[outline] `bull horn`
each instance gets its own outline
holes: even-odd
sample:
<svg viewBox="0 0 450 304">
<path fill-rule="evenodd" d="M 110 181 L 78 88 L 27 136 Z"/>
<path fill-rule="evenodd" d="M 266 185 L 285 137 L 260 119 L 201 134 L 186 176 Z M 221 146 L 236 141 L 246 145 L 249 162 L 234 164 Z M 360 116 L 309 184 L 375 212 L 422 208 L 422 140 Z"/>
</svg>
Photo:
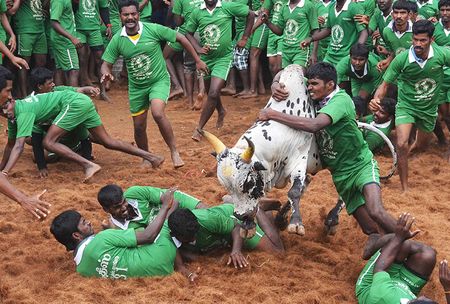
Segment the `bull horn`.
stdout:
<svg viewBox="0 0 450 304">
<path fill-rule="evenodd" d="M 255 148 L 254 144 L 250 139 L 245 136 L 244 135 L 244 139 L 247 141 L 248 145 L 247 149 L 240 155 L 241 159 L 246 163 L 250 163 L 255 150 Z"/>
<path fill-rule="evenodd" d="M 226 148 L 226 146 L 214 135 L 208 132 L 203 130 L 199 130 L 199 131 L 208 141 L 213 147 L 215 151 L 217 154 L 218 155 L 223 152 Z"/>
</svg>

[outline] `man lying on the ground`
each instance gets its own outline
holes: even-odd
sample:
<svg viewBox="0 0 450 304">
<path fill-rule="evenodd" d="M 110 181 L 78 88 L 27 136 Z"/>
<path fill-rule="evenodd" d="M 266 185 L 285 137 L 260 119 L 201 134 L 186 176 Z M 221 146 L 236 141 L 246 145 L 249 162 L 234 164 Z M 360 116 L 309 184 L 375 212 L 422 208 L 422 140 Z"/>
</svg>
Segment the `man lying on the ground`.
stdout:
<svg viewBox="0 0 450 304">
<path fill-rule="evenodd" d="M 118 185 L 110 184 L 100 189 L 97 198 L 104 211 L 109 213 L 110 217 L 108 221 L 104 221 L 101 225 L 105 228 L 117 228 L 121 229 L 138 228 L 144 228 L 152 222 L 162 207 L 162 201 L 163 195 L 169 190 L 146 186 L 133 186 L 123 191 Z M 191 196 L 180 191 L 174 191 L 175 204 L 180 208 L 194 209 L 205 208 L 209 207 L 199 200 Z"/>
<path fill-rule="evenodd" d="M 1 161 L 0 168 L 5 176 L 12 169 L 23 151 L 26 137 L 32 136 L 33 125 L 51 121 L 52 123 L 44 139 L 44 148 L 61 156 L 78 163 L 85 169 L 85 181 L 89 180 L 96 173 L 101 170 L 100 166 L 84 158 L 58 142 L 60 138 L 81 125 L 87 128 L 97 142 L 109 149 L 117 150 L 147 159 L 156 169 L 163 163 L 164 158 L 138 148 L 128 143 L 114 139 L 107 133 L 91 99 L 80 93 L 68 91 L 61 91 L 35 95 L 22 100 L 15 101 L 11 95 L 13 83 L 11 74 L 5 75 L 0 75 L 0 105 L 3 109 L 2 115 L 8 118 L 8 142 Z"/>
<path fill-rule="evenodd" d="M 135 230 L 131 228 L 126 230 L 108 229 L 95 234 L 91 223 L 74 210 L 69 210 L 62 213 L 53 220 L 50 230 L 54 237 L 70 251 L 74 251 L 74 258 L 76 265 L 76 271 L 82 275 L 115 279 L 125 279 L 129 277 L 159 276 L 172 274 L 174 267 L 174 262 L 176 254 L 176 247 L 167 228 L 163 226 L 166 217 L 173 204 L 173 193 L 176 189 L 170 189 L 162 199 L 161 208 L 154 220 L 144 229 Z"/>
<path fill-rule="evenodd" d="M 242 246 L 248 249 L 257 249 L 273 253 L 284 253 L 284 247 L 277 228 L 273 221 L 271 211 L 265 211 L 260 208 L 256 215 L 257 224 L 255 236 L 249 239 L 243 240 L 239 234 L 240 226 L 237 220 L 233 215 L 234 210 L 234 206 L 230 204 L 224 204 L 212 207 L 205 209 L 197 209 L 193 210 L 183 209 L 178 209 L 168 216 L 168 223 L 173 239 L 180 245 L 179 250 L 181 255 L 177 255 L 176 265 L 183 264 L 182 258 L 185 252 L 192 253 L 205 253 L 214 249 L 225 247 L 232 245 L 232 250 L 228 260 L 227 265 L 233 264 L 235 268 L 240 268 L 247 267 L 249 263 L 245 258 L 241 252 Z M 198 275 L 190 271 L 190 274 L 197 276 Z"/>
<path fill-rule="evenodd" d="M 375 242 L 372 248 L 367 248 L 365 255 L 373 255 L 370 259 L 362 271 L 356 283 L 356 296 L 359 304 L 380 303 L 437 303 L 424 297 L 416 298 L 427 282 L 433 270 L 436 260 L 436 253 L 434 249 L 422 243 L 410 240 L 419 232 L 418 230 L 411 232 L 410 230 L 415 219 L 408 213 L 402 213 L 397 222 L 394 234 L 388 234 L 381 237 Z"/>
</svg>

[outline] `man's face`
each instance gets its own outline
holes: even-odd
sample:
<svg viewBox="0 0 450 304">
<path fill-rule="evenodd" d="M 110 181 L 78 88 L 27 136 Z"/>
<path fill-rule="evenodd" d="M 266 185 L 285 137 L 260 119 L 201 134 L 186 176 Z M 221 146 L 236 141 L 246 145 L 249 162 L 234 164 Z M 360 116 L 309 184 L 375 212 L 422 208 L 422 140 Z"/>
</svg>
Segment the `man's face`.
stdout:
<svg viewBox="0 0 450 304">
<path fill-rule="evenodd" d="M 77 227 L 78 231 L 78 232 L 82 237 L 83 235 L 83 239 L 90 236 L 94 234 L 94 231 L 91 222 L 87 220 L 83 217 L 81 217 Z"/>
<path fill-rule="evenodd" d="M 13 99 L 11 94 L 12 90 L 13 83 L 12 80 L 8 80 L 6 81 L 6 85 L 0 92 L 0 104 L 3 105 L 8 101 L 12 100 Z"/>
<path fill-rule="evenodd" d="M 368 58 L 363 57 L 359 56 L 352 56 L 350 57 L 351 61 L 351 64 L 356 71 L 361 71 L 363 70 L 365 65 L 367 62 Z"/>
<path fill-rule="evenodd" d="M 413 34 L 413 44 L 414 50 L 416 55 L 420 57 L 424 56 L 429 53 L 430 46 L 433 40 L 431 36 L 430 38 L 427 33 L 421 33 L 419 34 Z"/>
<path fill-rule="evenodd" d="M 333 83 L 334 82 L 330 81 L 326 84 L 323 80 L 316 78 L 311 78 L 313 79 L 308 79 L 308 89 L 310 96 L 311 97 L 313 101 L 320 101 L 330 94 L 333 89 Z"/>
<path fill-rule="evenodd" d="M 128 212 L 129 205 L 126 199 L 122 197 L 122 200 L 113 204 L 110 208 L 104 210 L 107 212 L 112 215 L 112 217 L 118 220 L 125 220 L 127 219 L 129 215 L 129 210 Z"/>
<path fill-rule="evenodd" d="M 409 16 L 409 14 L 407 10 L 403 9 L 393 9 L 392 13 L 392 17 L 394 21 L 396 26 L 404 26 L 408 20 Z"/>
<path fill-rule="evenodd" d="M 45 93 L 52 92 L 54 90 L 55 84 L 53 78 L 52 78 L 45 81 L 44 84 L 38 86 L 39 92 L 37 93 Z"/>
<path fill-rule="evenodd" d="M 218 0 L 204 0 L 206 5 L 209 6 L 215 6 L 217 4 Z"/>
<path fill-rule="evenodd" d="M 381 11 L 384 11 L 388 9 L 392 6 L 392 0 L 377 0 L 377 2 L 378 6 Z"/>
<path fill-rule="evenodd" d="M 443 22 L 449 22 L 450 20 L 450 6 L 442 6 L 440 9 L 440 15 Z"/>
<path fill-rule="evenodd" d="M 138 27 L 139 17 L 139 13 L 135 6 L 128 6 L 122 8 L 120 14 L 121 21 L 124 26 L 128 29 L 133 30 Z"/>
<path fill-rule="evenodd" d="M 387 122 L 391 117 L 390 117 L 389 113 L 384 110 L 383 107 L 381 107 L 375 112 L 374 113 L 374 122 L 379 124 Z"/>
</svg>

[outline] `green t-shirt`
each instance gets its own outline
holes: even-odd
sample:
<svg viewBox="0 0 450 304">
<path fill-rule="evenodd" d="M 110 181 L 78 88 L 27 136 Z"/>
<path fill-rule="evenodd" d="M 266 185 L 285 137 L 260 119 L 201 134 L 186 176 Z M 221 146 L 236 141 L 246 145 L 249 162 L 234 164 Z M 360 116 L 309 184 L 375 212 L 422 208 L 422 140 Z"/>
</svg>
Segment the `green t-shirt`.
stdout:
<svg viewBox="0 0 450 304">
<path fill-rule="evenodd" d="M 430 0 L 423 3 L 418 2 L 420 1 L 416 1 L 416 2 L 418 6 L 418 19 L 428 19 L 432 17 L 434 17 L 438 18 L 439 16 L 439 10 L 438 5 L 439 1 L 437 0 Z"/>
<path fill-rule="evenodd" d="M 237 43 L 242 37 L 244 33 L 246 25 L 247 17 L 248 16 L 243 16 L 245 17 L 235 17 L 235 33 L 234 42 Z M 248 0 L 232 0 L 232 2 L 247 6 L 249 2 Z M 249 38 L 246 47 L 247 49 L 251 43 L 251 38 L 250 40 Z"/>
<path fill-rule="evenodd" d="M 192 12 L 191 17 L 188 21 L 186 27 L 186 32 L 193 33 L 198 30 L 200 34 L 200 45 L 209 45 L 210 49 L 207 55 L 200 56 L 205 59 L 220 58 L 231 55 L 233 46 L 232 41 L 232 22 L 234 18 L 243 18 L 247 16 L 249 12 L 248 6 L 232 2 L 223 2 L 219 1 L 213 11 L 210 13 L 204 4 L 202 4 L 200 9 L 197 9 Z"/>
<path fill-rule="evenodd" d="M 394 55 L 397 55 L 403 51 L 409 49 L 412 44 L 412 22 L 408 21 L 408 27 L 406 31 L 402 33 L 395 31 L 394 26 L 394 22 L 392 21 L 383 29 L 383 35 L 387 50 L 394 53 Z"/>
<path fill-rule="evenodd" d="M 16 100 L 14 111 L 15 118 L 15 122 L 8 121 L 8 138 L 14 138 L 27 137 L 32 135 L 33 128 L 35 124 L 37 125 L 45 123 L 51 123 L 56 116 L 60 113 L 64 106 L 73 102 L 80 98 L 81 93 L 73 92 L 69 90 L 62 90 L 64 91 L 59 91 L 42 94 L 33 95 L 21 100 Z"/>
<path fill-rule="evenodd" d="M 108 0 L 80 0 L 79 3 L 78 8 L 75 13 L 76 29 L 79 30 L 100 30 L 100 21 L 99 8 L 108 8 Z"/>
<path fill-rule="evenodd" d="M 288 53 L 297 53 L 300 49 L 300 42 L 302 41 L 311 35 L 311 31 L 319 28 L 317 12 L 315 5 L 311 0 L 301 0 L 293 10 L 288 4 L 283 7 L 277 22 L 275 22 L 276 25 L 283 29 L 283 52 Z"/>
<path fill-rule="evenodd" d="M 392 15 L 390 14 L 389 13 L 387 17 L 384 16 L 382 11 L 378 8 L 376 8 L 374 14 L 370 20 L 369 23 L 369 29 L 373 31 L 378 30 L 381 36 L 376 42 L 377 45 L 380 45 L 386 47 L 385 38 L 384 40 L 383 32 L 386 26 L 390 23 L 392 19 Z"/>
<path fill-rule="evenodd" d="M 338 84 L 345 80 L 349 77 L 353 80 L 363 83 L 372 82 L 380 82 L 382 75 L 378 70 L 376 66 L 378 62 L 377 58 L 373 54 L 369 54 L 369 57 L 364 70 L 365 71 L 362 76 L 355 73 L 353 68 L 352 68 L 350 55 L 348 55 L 341 60 L 336 67 L 337 74 L 338 78 Z"/>
<path fill-rule="evenodd" d="M 75 36 L 75 20 L 72 8 L 72 4 L 71 0 L 59 0 L 57 1 L 50 1 L 50 19 L 59 22 L 60 24 L 70 35 Z M 51 36 L 52 46 L 56 48 L 59 47 L 64 47 L 68 44 L 73 44 L 70 40 L 59 34 L 51 27 Z"/>
<path fill-rule="evenodd" d="M 75 251 L 75 261 L 77 265 L 76 269 L 82 276 L 91 277 L 98 277 L 116 279 L 126 279 L 131 277 L 159 276 L 172 274 L 174 267 L 174 262 L 176 254 L 176 247 L 171 238 L 169 230 L 165 224 L 154 243 L 138 246 L 134 229 L 121 230 L 113 229 L 105 230 L 87 239 L 80 243 Z"/>
<path fill-rule="evenodd" d="M 257 11 L 262 7 L 264 2 L 266 1 L 264 0 L 251 0 L 251 7 L 252 11 Z"/>
<path fill-rule="evenodd" d="M 435 24 L 434 38 L 435 40 L 434 42 L 438 45 L 442 47 L 445 47 L 450 48 L 450 30 L 446 30 L 443 25 L 441 21 L 440 21 Z M 444 73 L 446 76 L 450 76 L 450 68 L 446 67 L 444 67 Z"/>
<path fill-rule="evenodd" d="M 15 34 L 32 33 L 30 34 L 39 33 L 44 33 L 45 30 L 44 25 L 44 19 L 45 19 L 42 8 L 42 0 L 22 0 L 19 8 L 13 18 L 13 23 Z"/>
<path fill-rule="evenodd" d="M 371 131 L 364 129 L 363 132 L 363 136 L 369 147 L 370 151 L 375 151 L 383 147 L 385 143 L 382 137 L 375 133 Z M 391 120 L 384 123 L 380 124 L 375 123 L 373 115 L 369 115 L 365 117 L 364 116 L 364 121 L 369 124 L 373 126 L 379 130 L 388 137 L 394 126 L 394 120 Z"/>
<path fill-rule="evenodd" d="M 412 47 L 408 50 L 401 53 L 394 58 L 383 77 L 384 81 L 388 83 L 393 83 L 398 79 L 398 100 L 397 107 L 400 106 L 409 109 L 414 113 L 422 114 L 428 116 L 436 116 L 436 108 L 439 103 L 439 95 L 441 88 L 443 76 L 443 68 L 450 65 L 450 49 L 437 46 L 434 42 L 430 48 L 429 56 L 422 68 L 415 60 Z"/>
<path fill-rule="evenodd" d="M 0 39 L 4 44 L 6 41 L 6 32 L 3 26 L 1 24 L 0 27 Z M 0 13 L 6 13 L 7 11 L 6 0 L 0 0 Z"/>
<path fill-rule="evenodd" d="M 149 0 L 149 2 L 145 5 L 140 13 L 140 17 L 144 22 L 144 20 L 149 22 L 150 19 L 152 15 L 152 5 L 151 0 Z"/>
<path fill-rule="evenodd" d="M 103 55 L 102 59 L 109 63 L 114 64 L 118 57 L 122 55 L 126 62 L 129 78 L 130 87 L 137 88 L 146 88 L 164 78 L 168 78 L 169 76 L 161 49 L 160 42 L 168 41 L 172 42 L 176 42 L 176 31 L 161 25 L 152 23 L 145 23 L 139 22 L 140 31 L 139 29 L 140 36 L 138 40 L 132 40 L 126 33 L 125 27 L 114 35 L 107 47 Z"/>
<path fill-rule="evenodd" d="M 320 0 L 316 0 L 316 5 L 317 15 L 325 18 L 325 23 L 322 25 L 319 24 L 319 28 L 321 29 L 326 27 L 328 17 L 329 9 L 330 4 L 334 3 L 334 0 L 326 3 Z M 327 37 L 319 41 L 319 47 L 322 49 L 326 50 L 330 41 L 330 36 Z"/>
<path fill-rule="evenodd" d="M 362 134 L 357 125 L 355 108 L 351 97 L 343 90 L 339 90 L 328 102 L 318 113 L 327 114 L 333 122 L 328 126 L 316 133 L 317 142 L 319 146 L 319 151 L 321 158 L 322 164 L 329 169 L 333 176 L 338 176 L 346 174 L 355 170 L 371 162 L 373 156 L 366 143 L 363 138 Z"/>
<path fill-rule="evenodd" d="M 122 27 L 122 25 L 120 17 L 118 4 L 118 0 L 109 0 L 108 4 L 109 6 L 109 11 L 110 19 L 111 23 L 115 29 L 118 28 Z"/>
<path fill-rule="evenodd" d="M 359 0 L 355 2 L 357 3 L 363 7 L 364 11 L 364 15 L 371 17 L 373 16 L 376 8 L 376 1 L 374 0 Z"/>
<path fill-rule="evenodd" d="M 378 272 L 373 275 L 373 280 L 370 289 L 366 289 L 358 298 L 361 303 L 393 304 L 400 304 L 407 303 L 409 300 L 416 299 L 416 297 L 409 289 L 407 285 L 402 282 L 395 280 L 391 278 L 388 272 Z"/>
<path fill-rule="evenodd" d="M 363 6 L 349 0 L 347 0 L 340 12 L 336 12 L 336 7 L 337 3 L 333 3 L 329 8 L 327 23 L 326 27 L 331 29 L 331 40 L 327 50 L 327 57 L 333 62 L 339 62 L 344 57 L 349 54 L 350 49 L 358 40 L 360 32 L 365 29 L 364 26 L 355 21 L 354 20 L 354 16 L 358 14 L 363 14 L 364 10 Z"/>
<path fill-rule="evenodd" d="M 200 8 L 201 4 L 205 2 L 202 0 L 175 0 L 172 10 L 172 13 L 183 17 L 184 19 L 183 24 L 179 27 L 178 31 L 182 34 L 186 34 L 186 27 L 188 20 L 189 20 L 192 13 L 195 9 Z"/>
<path fill-rule="evenodd" d="M 270 12 L 270 21 L 275 24 L 278 22 L 279 18 L 284 6 L 289 4 L 289 0 L 265 0 L 262 7 Z"/>
<path fill-rule="evenodd" d="M 122 229 L 136 228 L 144 228 L 155 219 L 161 207 L 161 203 L 160 196 L 168 190 L 147 186 L 134 186 L 127 189 L 124 193 L 124 197 L 127 201 L 129 205 L 133 207 L 134 211 L 137 215 L 136 217 L 124 223 L 118 221 L 111 217 L 112 222 L 118 227 Z M 180 191 L 175 191 L 174 196 L 175 200 L 179 202 L 179 208 L 184 208 L 192 210 L 196 208 L 200 200 Z"/>
</svg>

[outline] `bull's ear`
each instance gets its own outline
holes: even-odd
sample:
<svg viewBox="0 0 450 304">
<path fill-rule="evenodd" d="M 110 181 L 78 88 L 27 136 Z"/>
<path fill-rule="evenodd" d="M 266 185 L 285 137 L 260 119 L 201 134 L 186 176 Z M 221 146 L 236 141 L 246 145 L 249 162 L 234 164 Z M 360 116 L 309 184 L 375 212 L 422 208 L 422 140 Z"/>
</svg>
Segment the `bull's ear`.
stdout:
<svg viewBox="0 0 450 304">
<path fill-rule="evenodd" d="M 266 170 L 266 169 L 262 163 L 258 161 L 257 161 L 253 164 L 253 168 L 257 171 L 259 171 Z"/>
<path fill-rule="evenodd" d="M 212 155 L 215 159 L 217 157 L 217 153 L 214 151 L 213 151 L 209 154 Z"/>
</svg>

